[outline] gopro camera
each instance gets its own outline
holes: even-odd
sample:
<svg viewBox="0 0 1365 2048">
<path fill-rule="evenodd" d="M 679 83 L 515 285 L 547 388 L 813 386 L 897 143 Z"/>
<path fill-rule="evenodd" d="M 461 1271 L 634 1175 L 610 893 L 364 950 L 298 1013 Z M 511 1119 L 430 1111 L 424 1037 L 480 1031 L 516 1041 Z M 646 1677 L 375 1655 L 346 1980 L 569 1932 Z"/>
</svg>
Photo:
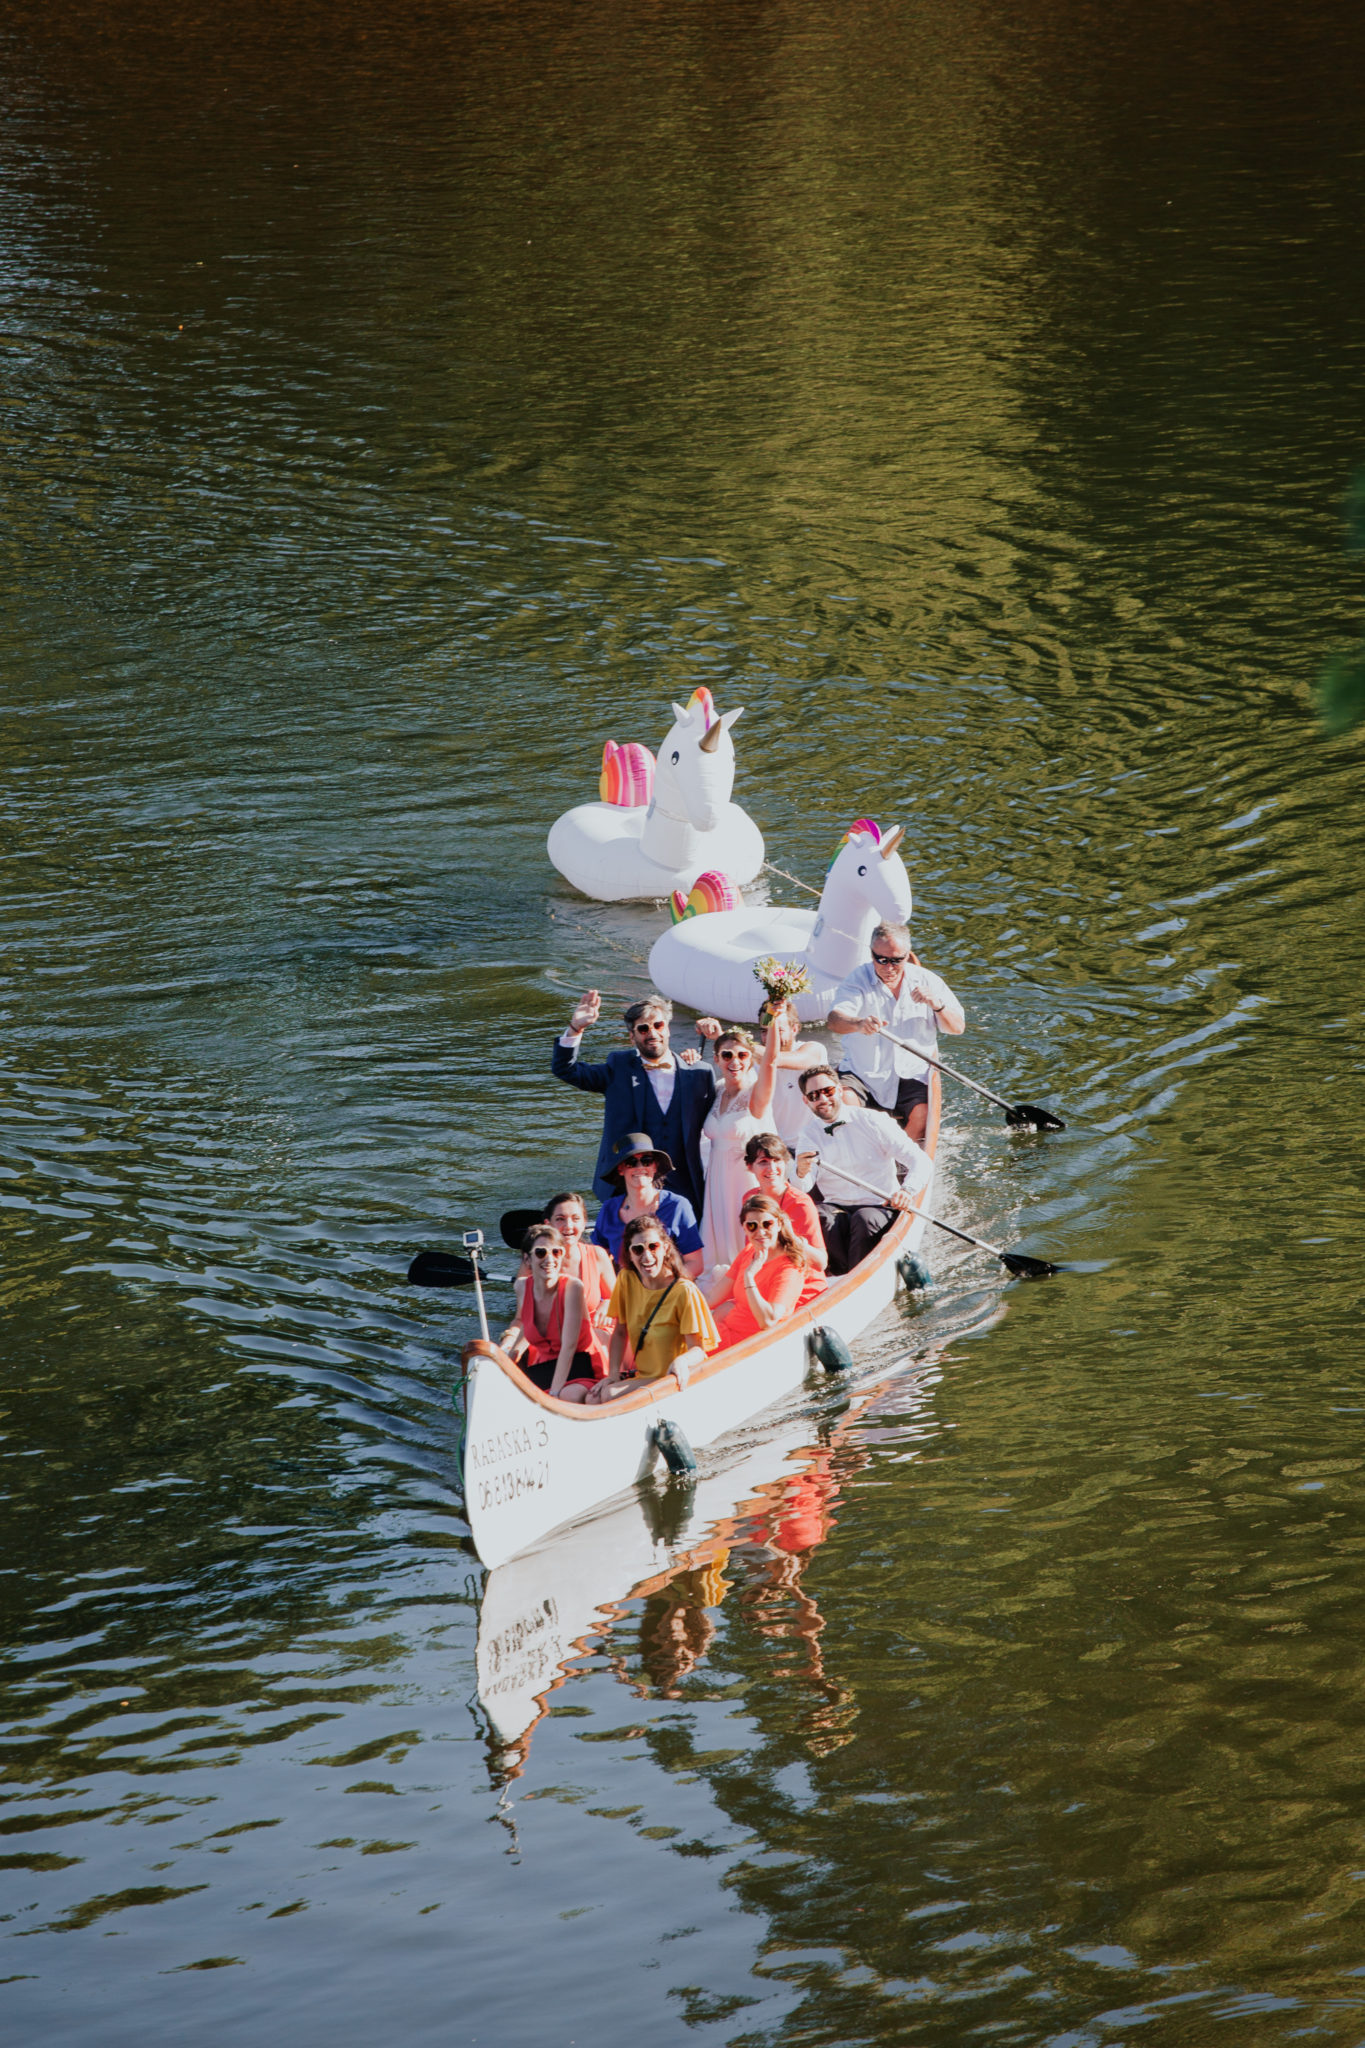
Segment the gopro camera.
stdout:
<svg viewBox="0 0 1365 2048">
<path fill-rule="evenodd" d="M 478 1229 L 464 1231 L 462 1241 L 467 1250 L 478 1251 L 484 1246 L 484 1233 Z"/>
</svg>

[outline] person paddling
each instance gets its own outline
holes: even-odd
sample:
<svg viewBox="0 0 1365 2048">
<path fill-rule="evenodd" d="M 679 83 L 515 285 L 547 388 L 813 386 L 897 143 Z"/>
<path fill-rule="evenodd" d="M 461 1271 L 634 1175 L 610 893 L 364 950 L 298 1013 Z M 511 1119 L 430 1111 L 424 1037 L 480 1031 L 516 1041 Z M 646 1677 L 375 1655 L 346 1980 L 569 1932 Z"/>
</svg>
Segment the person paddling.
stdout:
<svg viewBox="0 0 1365 2048">
<path fill-rule="evenodd" d="M 897 1121 L 916 1144 L 924 1142 L 928 1116 L 928 1068 L 913 1047 L 935 1056 L 937 1030 L 960 1036 L 966 1028 L 962 1006 L 942 978 L 925 968 L 912 950 L 908 926 L 883 922 L 874 927 L 870 941 L 870 958 L 841 981 L 827 1020 L 829 1030 L 843 1040 L 841 1077 L 846 1102 L 851 1091 L 866 1108 L 882 1111 Z M 892 1044 L 884 1031 L 907 1043 Z"/>
</svg>

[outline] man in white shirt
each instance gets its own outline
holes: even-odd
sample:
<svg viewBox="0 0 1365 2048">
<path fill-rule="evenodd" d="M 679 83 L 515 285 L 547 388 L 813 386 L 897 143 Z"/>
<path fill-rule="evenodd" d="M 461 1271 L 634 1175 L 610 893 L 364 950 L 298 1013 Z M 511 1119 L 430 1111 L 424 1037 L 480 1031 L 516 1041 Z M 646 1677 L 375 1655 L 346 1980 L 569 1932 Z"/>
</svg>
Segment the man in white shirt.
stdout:
<svg viewBox="0 0 1365 2048">
<path fill-rule="evenodd" d="M 908 926 L 881 923 L 872 931 L 869 961 L 856 969 L 838 985 L 827 1028 L 844 1040 L 841 1067 L 847 1084 L 870 1109 L 881 1110 L 895 1119 L 918 1145 L 923 1140 L 927 1125 L 927 1061 L 894 1045 L 883 1034 L 887 1031 L 934 1056 L 938 1028 L 957 1036 L 965 1030 L 965 1014 L 944 980 L 921 965 L 912 950 Z"/>
<path fill-rule="evenodd" d="M 800 1078 L 808 1112 L 797 1160 L 797 1186 L 809 1186 L 818 1159 L 816 1206 L 827 1248 L 830 1275 L 846 1273 L 863 1260 L 894 1222 L 896 1212 L 909 1210 L 933 1170 L 928 1156 L 888 1115 L 843 1102 L 840 1076 L 828 1065 L 810 1068 Z M 905 1187 L 898 1184 L 897 1165 L 906 1168 Z M 845 1178 L 841 1166 L 857 1179 Z"/>
</svg>

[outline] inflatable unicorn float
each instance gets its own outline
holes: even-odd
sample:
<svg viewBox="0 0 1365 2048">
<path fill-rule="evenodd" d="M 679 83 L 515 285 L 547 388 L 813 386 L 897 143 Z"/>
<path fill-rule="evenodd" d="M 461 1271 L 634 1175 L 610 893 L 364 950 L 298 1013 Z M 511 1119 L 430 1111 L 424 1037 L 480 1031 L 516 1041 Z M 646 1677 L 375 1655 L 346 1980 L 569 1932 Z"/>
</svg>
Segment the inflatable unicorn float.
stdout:
<svg viewBox="0 0 1365 2048">
<path fill-rule="evenodd" d="M 702 875 L 686 903 L 677 895 L 672 906 L 675 922 L 654 942 L 647 965 L 655 987 L 670 998 L 733 1022 L 756 1020 L 766 992 L 754 973 L 756 962 L 770 955 L 788 959 L 810 971 L 810 987 L 796 999 L 800 1018 L 811 1022 L 826 1017 L 839 983 L 867 958 L 871 931 L 878 922 L 909 923 L 912 906 L 911 883 L 898 849 L 904 834 L 901 826 L 883 835 L 873 820 L 857 819 L 840 842 L 828 870 L 817 911 L 755 906 L 709 909 L 707 900 L 724 895 L 724 875 Z"/>
<path fill-rule="evenodd" d="M 548 855 L 556 870 L 581 894 L 603 901 L 669 897 L 675 890 L 686 896 L 706 870 L 717 872 L 715 901 L 738 903 L 738 886 L 756 877 L 764 862 L 763 836 L 744 810 L 731 801 L 736 758 L 730 730 L 742 709 L 718 715 L 709 689 L 695 689 L 685 709 L 673 704 L 674 720 L 656 759 L 644 745 L 605 742 L 599 788 L 601 801 L 577 806 L 556 819 L 548 838 Z"/>
</svg>

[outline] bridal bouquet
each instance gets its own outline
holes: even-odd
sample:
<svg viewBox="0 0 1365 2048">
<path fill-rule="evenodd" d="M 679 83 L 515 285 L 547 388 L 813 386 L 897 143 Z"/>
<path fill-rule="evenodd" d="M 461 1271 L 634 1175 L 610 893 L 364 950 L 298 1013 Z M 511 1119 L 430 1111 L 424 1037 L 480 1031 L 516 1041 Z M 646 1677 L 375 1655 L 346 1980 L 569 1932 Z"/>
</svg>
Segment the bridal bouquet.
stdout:
<svg viewBox="0 0 1365 2048">
<path fill-rule="evenodd" d="M 811 984 L 810 970 L 797 961 L 780 962 L 773 956 L 765 956 L 754 963 L 753 972 L 765 991 L 769 1004 L 777 1006 L 806 992 Z"/>
</svg>

